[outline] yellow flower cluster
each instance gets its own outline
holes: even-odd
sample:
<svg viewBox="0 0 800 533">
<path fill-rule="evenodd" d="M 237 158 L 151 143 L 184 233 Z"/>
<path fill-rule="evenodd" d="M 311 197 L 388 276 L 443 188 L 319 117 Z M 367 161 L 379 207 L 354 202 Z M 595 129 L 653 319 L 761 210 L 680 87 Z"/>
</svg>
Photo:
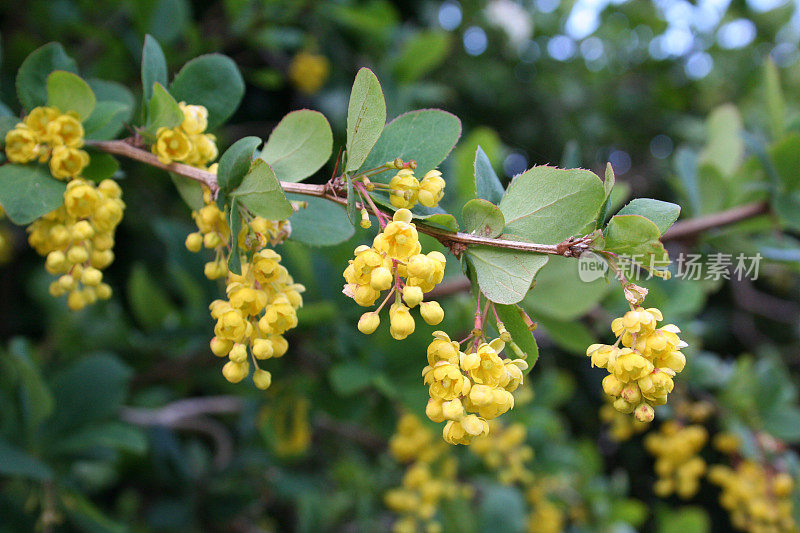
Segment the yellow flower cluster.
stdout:
<svg viewBox="0 0 800 533">
<path fill-rule="evenodd" d="M 792 495 L 794 484 L 793 478 L 785 472 L 775 472 L 752 460 L 744 460 L 732 467 L 721 465 L 714 465 L 710 470 L 708 476 L 710 481 L 721 487 L 720 503 L 729 513 L 733 526 L 740 530 L 752 533 L 799 533 L 800 529 L 794 519 Z"/>
<path fill-rule="evenodd" d="M 649 422 L 641 422 L 631 417 L 627 414 L 622 413 L 615 409 L 610 400 L 600 408 L 599 413 L 600 418 L 604 423 L 608 424 L 608 434 L 613 441 L 620 442 L 624 442 L 631 438 L 636 434 L 644 432 L 649 427 Z"/>
<path fill-rule="evenodd" d="M 216 320 L 215 335 L 210 344 L 211 350 L 216 356 L 229 358 L 222 371 L 225 378 L 232 383 L 239 383 L 250 374 L 250 361 L 254 363 L 253 381 L 258 389 L 267 389 L 271 383 L 271 374 L 259 367 L 258 361 L 283 356 L 289 348 L 283 334 L 297 325 L 297 309 L 302 306 L 302 292 L 306 289 L 300 284 L 296 284 L 286 268 L 280 264 L 281 256 L 267 245 L 280 243 L 290 234 L 289 221 L 272 221 L 253 216 L 243 227 L 237 238 L 240 249 L 241 275 L 229 272 L 227 247 L 231 234 L 225 215 L 212 199 L 209 189 L 204 189 L 205 206 L 192 214 L 199 230 L 188 235 L 185 244 L 190 251 L 199 252 L 203 247 L 215 250 L 215 259 L 205 264 L 205 275 L 210 279 L 226 278 L 226 300 L 216 300 L 210 304 L 211 315 Z"/>
<path fill-rule="evenodd" d="M 99 299 L 109 299 L 113 290 L 103 282 L 102 271 L 114 261 L 113 247 L 115 230 L 122 218 L 125 205 L 121 198 L 122 192 L 117 183 L 109 179 L 104 180 L 99 184 L 79 178 L 69 182 L 64 195 L 64 205 L 33 222 L 28 228 L 30 245 L 41 255 L 46 257 L 45 267 L 49 273 L 60 276 L 49 287 L 50 294 L 57 297 L 67 294 L 67 302 L 70 309 L 79 310 Z"/>
<path fill-rule="evenodd" d="M 531 508 L 527 523 L 527 529 L 528 533 L 562 533 L 566 528 L 564 511 L 555 503 L 547 497 L 547 492 L 542 485 L 533 485 L 526 492 L 526 498 Z"/>
<path fill-rule="evenodd" d="M 488 435 L 476 438 L 472 442 L 469 449 L 480 457 L 488 468 L 496 472 L 499 483 L 507 485 L 519 483 L 526 487 L 533 482 L 534 476 L 529 464 L 532 460 L 534 453 L 532 448 L 526 444 L 526 430 L 523 424 L 515 423 L 505 427 L 497 421 L 493 420 L 489 422 L 490 431 Z"/>
<path fill-rule="evenodd" d="M 466 352 L 461 352 L 459 343 L 452 341 L 446 333 L 437 330 L 427 350 L 428 365 L 422 370 L 423 382 L 429 386 L 430 398 L 426 408 L 426 414 L 434 422 L 447 421 L 443 429 L 443 439 L 450 444 L 469 444 L 474 437 L 488 435 L 490 430 L 488 421 L 501 415 L 514 407 L 514 398 L 512 394 L 523 382 L 523 372 L 529 365 L 522 359 L 500 358 L 506 342 L 498 338 L 488 343 L 470 343 Z"/>
<path fill-rule="evenodd" d="M 675 325 L 669 324 L 657 329 L 657 323 L 664 319 L 659 309 L 638 307 L 612 321 L 611 329 L 618 338 L 614 345 L 594 344 L 587 349 L 592 365 L 607 369 L 610 374 L 603 379 L 603 388 L 606 394 L 614 398 L 613 406 L 622 413 L 634 413 L 636 419 L 642 422 L 652 421 L 654 417 L 653 405 L 664 405 L 674 386 L 673 377 L 685 368 L 686 358 L 679 350 L 688 345 L 677 336 L 680 331 Z"/>
<path fill-rule="evenodd" d="M 219 357 L 226 357 L 230 360 L 225 364 L 222 371 L 225 378 L 232 383 L 238 383 L 249 374 L 248 351 L 255 368 L 252 379 L 259 389 L 267 389 L 271 383 L 271 373 L 259 368 L 258 361 L 283 356 L 288 349 L 288 343 L 282 334 L 298 325 L 296 311 L 301 306 L 303 286 L 295 283 L 284 266 L 280 265 L 281 256 L 272 249 L 264 248 L 253 255 L 252 260 L 242 264 L 242 275 L 228 274 L 226 292 L 228 300 L 216 300 L 210 304 L 211 315 L 216 320 L 215 335 L 210 344 L 212 352 Z"/>
<path fill-rule="evenodd" d="M 314 94 L 322 87 L 328 78 L 330 69 L 329 61 L 325 56 L 303 52 L 294 56 L 289 66 L 288 73 L 289 80 L 301 91 L 307 94 Z"/>
<path fill-rule="evenodd" d="M 401 487 L 390 489 L 384 496 L 385 505 L 400 516 L 393 526 L 394 533 L 417 533 L 421 528 L 428 533 L 437 533 L 443 530 L 436 516 L 442 500 L 472 496 L 469 486 L 459 484 L 457 480 L 457 463 L 440 441 L 435 442 L 434 434 L 414 415 L 404 414 L 398 422 L 396 432 L 391 439 L 389 445 L 390 453 L 397 461 L 410 464 L 404 474 Z"/>
<path fill-rule="evenodd" d="M 175 161 L 196 167 L 203 168 L 215 159 L 218 154 L 215 135 L 204 133 L 207 127 L 208 110 L 203 106 L 197 105 L 188 105 L 180 101 L 179 105 L 184 115 L 184 120 L 180 125 L 174 128 L 168 128 L 162 127 L 157 130 L 155 143 L 151 146 L 151 150 L 163 164 L 168 164 Z"/>
<path fill-rule="evenodd" d="M 73 112 L 61 113 L 56 107 L 35 107 L 25 118 L 5 135 L 5 150 L 9 161 L 13 163 L 27 163 L 37 159 L 41 163 L 49 162 L 51 174 L 58 179 L 76 178 L 89 163 L 89 154 L 80 148 L 84 145 L 84 130 L 78 115 Z"/>
<path fill-rule="evenodd" d="M 422 318 L 430 325 L 440 324 L 445 314 L 437 301 L 423 302 L 424 294 L 431 291 L 443 278 L 446 259 L 442 253 L 435 251 L 422 255 L 417 230 L 411 220 L 411 213 L 406 209 L 400 209 L 394 215 L 393 219 L 374 239 L 372 247 L 364 245 L 357 247 L 354 252 L 355 258 L 350 261 L 343 273 L 346 283 L 343 292 L 361 306 L 366 307 L 373 306 L 384 290 L 390 291 L 377 310 L 363 314 L 357 326 L 362 333 L 372 334 L 380 324 L 379 313 L 390 297 L 395 294 L 395 300 L 389 311 L 391 335 L 398 340 L 404 339 L 415 331 L 415 322 L 409 310 L 419 305 Z"/>
<path fill-rule="evenodd" d="M 308 398 L 300 397 L 295 397 L 281 393 L 264 406 L 259 414 L 258 421 L 259 428 L 270 427 L 266 433 L 270 435 L 275 454 L 279 457 L 285 458 L 302 456 L 309 450 L 312 435 L 309 420 L 310 402 Z"/>
<path fill-rule="evenodd" d="M 699 488 L 699 481 L 706 470 L 706 463 L 698 454 L 708 440 L 708 434 L 705 428 L 700 425 L 683 426 L 674 421 L 666 421 L 661 425 L 659 433 L 649 433 L 645 439 L 645 447 L 649 453 L 655 456 L 655 471 L 658 477 L 654 487 L 655 494 L 661 497 L 666 497 L 674 493 L 687 500 L 696 494 Z"/>
<path fill-rule="evenodd" d="M 411 209 L 418 203 L 426 207 L 436 207 L 444 194 L 445 182 L 440 171 L 434 169 L 427 172 L 421 181 L 416 179 L 412 168 L 402 168 L 389 182 L 390 194 L 390 202 L 394 207 Z"/>
</svg>

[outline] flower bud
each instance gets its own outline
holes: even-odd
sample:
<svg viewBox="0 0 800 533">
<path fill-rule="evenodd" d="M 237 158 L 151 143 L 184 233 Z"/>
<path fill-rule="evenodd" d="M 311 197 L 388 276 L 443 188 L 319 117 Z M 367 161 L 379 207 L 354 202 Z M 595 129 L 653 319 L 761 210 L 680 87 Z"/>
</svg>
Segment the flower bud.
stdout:
<svg viewBox="0 0 800 533">
<path fill-rule="evenodd" d="M 233 342 L 229 340 L 222 339 L 216 336 L 211 339 L 210 344 L 211 351 L 218 357 L 223 357 L 227 356 L 233 346 Z"/>
<path fill-rule="evenodd" d="M 363 333 L 368 335 L 372 333 L 376 330 L 380 323 L 380 318 L 377 312 L 368 312 L 363 314 L 360 318 L 357 326 L 359 330 Z"/>
<path fill-rule="evenodd" d="M 444 317 L 444 312 L 439 303 L 435 301 L 423 302 L 420 305 L 420 314 L 427 324 L 434 325 L 440 324 Z"/>
<path fill-rule="evenodd" d="M 271 384 L 271 373 L 262 369 L 256 369 L 253 375 L 253 380 L 256 387 L 261 390 L 266 390 Z"/>
<path fill-rule="evenodd" d="M 459 420 L 463 417 L 465 413 L 461 400 L 457 398 L 452 400 L 448 401 L 442 403 L 442 413 L 445 418 L 449 420 Z"/>
<path fill-rule="evenodd" d="M 190 251 L 195 253 L 200 251 L 203 245 L 204 238 L 202 234 L 198 232 L 191 233 L 186 237 L 185 244 L 186 248 Z"/>
<path fill-rule="evenodd" d="M 381 291 L 391 288 L 393 281 L 393 276 L 391 272 L 388 268 L 382 266 L 374 269 L 370 276 L 370 286 L 377 291 Z"/>
<path fill-rule="evenodd" d="M 222 373 L 226 380 L 232 383 L 237 383 L 243 380 L 249 372 L 249 365 L 247 362 L 241 363 L 237 363 L 233 361 L 229 361 L 223 366 Z"/>
<path fill-rule="evenodd" d="M 412 308 L 418 305 L 422 301 L 423 295 L 421 288 L 416 286 L 406 285 L 403 289 L 403 299 L 407 306 L 412 307 Z"/>
<path fill-rule="evenodd" d="M 253 345 L 251 349 L 252 353 L 257 359 L 261 360 L 270 358 L 273 354 L 273 345 L 268 339 L 258 338 L 253 341 Z"/>
<path fill-rule="evenodd" d="M 639 421 L 645 423 L 653 421 L 654 417 L 654 410 L 649 404 L 645 403 L 641 403 L 635 408 L 634 413 L 635 418 Z M 615 406 L 616 408 L 616 401 Z"/>
<path fill-rule="evenodd" d="M 240 343 L 235 343 L 231 349 L 228 355 L 229 359 L 235 363 L 243 363 L 247 361 L 247 349 L 245 345 Z"/>
<path fill-rule="evenodd" d="M 405 305 L 399 304 L 393 304 L 390 310 L 390 332 L 393 338 L 400 340 L 404 339 L 415 331 L 415 323 L 413 318 L 410 314 L 409 310 Z"/>
</svg>

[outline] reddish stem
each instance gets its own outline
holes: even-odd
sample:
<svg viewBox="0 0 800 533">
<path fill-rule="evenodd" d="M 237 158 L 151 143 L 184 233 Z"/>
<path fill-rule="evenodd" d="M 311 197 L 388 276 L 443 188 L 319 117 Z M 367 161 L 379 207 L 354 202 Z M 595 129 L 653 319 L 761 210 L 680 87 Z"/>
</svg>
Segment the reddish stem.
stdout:
<svg viewBox="0 0 800 533">
<path fill-rule="evenodd" d="M 386 224 L 383 213 L 376 206 L 366 190 L 363 184 L 360 182 L 353 181 L 354 186 L 358 189 L 359 193 L 362 195 L 362 199 L 365 200 L 373 211 L 379 222 L 381 229 L 385 228 Z"/>
</svg>

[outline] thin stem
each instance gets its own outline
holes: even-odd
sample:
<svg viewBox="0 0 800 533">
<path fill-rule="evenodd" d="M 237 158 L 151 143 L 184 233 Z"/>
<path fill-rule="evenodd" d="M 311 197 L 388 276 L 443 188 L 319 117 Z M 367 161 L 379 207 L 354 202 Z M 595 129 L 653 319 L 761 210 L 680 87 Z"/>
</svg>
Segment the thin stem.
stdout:
<svg viewBox="0 0 800 533">
<path fill-rule="evenodd" d="M 362 203 L 365 198 L 375 215 L 378 219 L 380 226 L 382 229 L 386 226 L 386 222 L 384 219 L 384 215 L 377 207 L 372 200 L 363 184 L 359 182 L 353 182 L 360 194 L 362 198 Z"/>
</svg>

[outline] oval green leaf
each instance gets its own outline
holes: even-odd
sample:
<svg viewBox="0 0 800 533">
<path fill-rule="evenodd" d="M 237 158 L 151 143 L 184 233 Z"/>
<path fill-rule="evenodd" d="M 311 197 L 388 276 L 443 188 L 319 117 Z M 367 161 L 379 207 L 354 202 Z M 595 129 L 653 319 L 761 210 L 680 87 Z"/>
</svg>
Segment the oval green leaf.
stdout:
<svg viewBox="0 0 800 533">
<path fill-rule="evenodd" d="M 380 83 L 374 73 L 369 68 L 361 68 L 356 77 L 351 92 L 348 109 L 347 122 L 347 138 L 346 142 L 347 154 L 346 172 L 351 172 L 361 167 L 384 129 L 386 118 L 386 106 Z"/>
<path fill-rule="evenodd" d="M 221 124 L 235 112 L 244 94 L 245 86 L 240 72 L 234 61 L 228 57 L 220 54 L 208 54 L 196 58 L 186 63 L 178 73 L 170 86 L 170 92 L 178 102 L 183 101 L 188 104 L 205 106 L 208 111 L 208 130 L 213 129 Z"/>
<path fill-rule="evenodd" d="M 56 70 L 49 74 L 46 81 L 47 101 L 48 105 L 58 108 L 63 113 L 70 111 L 77 113 L 82 123 L 90 116 L 96 105 L 96 97 L 89 84 L 74 73 L 61 70 Z"/>
<path fill-rule="evenodd" d="M 297 182 L 313 174 L 327 162 L 332 152 L 333 139 L 330 126 L 325 116 L 316 111 L 304 109 L 292 112 L 285 116 L 271 133 L 259 157 L 267 162 L 280 181 Z"/>
<path fill-rule="evenodd" d="M 501 234 L 505 226 L 505 220 L 503 214 L 497 206 L 486 200 L 480 199 L 473 199 L 466 203 L 462 210 L 462 215 L 465 231 L 475 235 L 492 238 Z"/>
</svg>

